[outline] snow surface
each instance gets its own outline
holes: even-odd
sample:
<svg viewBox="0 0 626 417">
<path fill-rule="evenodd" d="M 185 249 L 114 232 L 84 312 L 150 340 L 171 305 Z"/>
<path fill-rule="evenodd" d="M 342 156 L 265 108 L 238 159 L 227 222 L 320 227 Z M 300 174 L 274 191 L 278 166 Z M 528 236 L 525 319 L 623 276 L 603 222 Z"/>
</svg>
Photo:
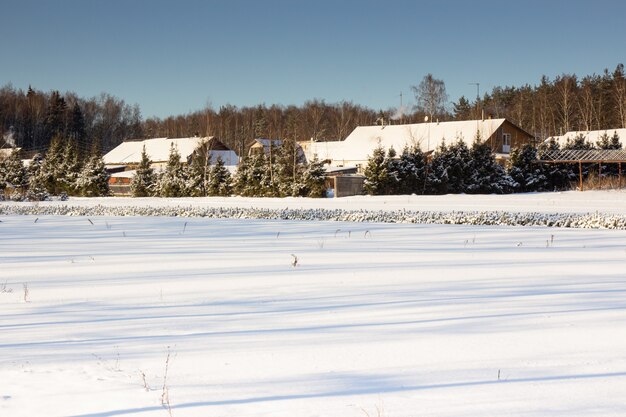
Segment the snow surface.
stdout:
<svg viewBox="0 0 626 417">
<path fill-rule="evenodd" d="M 311 160 L 316 155 L 320 160 L 329 159 L 336 163 L 344 161 L 346 164 L 366 161 L 376 147 L 381 146 L 386 150 L 393 147 L 399 155 L 405 146 L 417 146 L 424 152 L 433 151 L 443 143 L 449 145 L 461 140 L 471 147 L 478 133 L 484 139 L 490 137 L 507 119 L 487 119 L 482 120 L 439 122 L 377 126 L 357 126 L 345 140 L 328 142 L 310 142 L 306 148 L 307 159 Z"/>
<path fill-rule="evenodd" d="M 0 216 L 0 416 L 169 416 L 161 401 L 164 383 L 169 395 L 172 416 L 521 416 L 626 416 L 626 231 L 505 227 L 143 217 L 10 216 Z M 624 210 L 624 193 L 526 194 L 531 201 L 471 196 L 444 196 L 430 201 L 431 207 L 453 209 L 463 204 L 532 207 L 553 201 L 552 209 L 591 210 L 578 195 L 604 199 L 610 210 Z M 368 204 L 372 207 L 403 205 L 401 198 L 342 200 L 283 199 L 281 204 Z M 181 204 L 178 199 L 71 199 L 72 204 L 110 203 Z M 258 199 L 229 199 L 252 205 L 262 204 Z M 196 199 L 195 204 L 217 204 L 218 199 Z M 280 205 L 279 199 L 262 201 L 269 205 Z M 164 382 L 167 352 L 171 354 Z"/>
</svg>

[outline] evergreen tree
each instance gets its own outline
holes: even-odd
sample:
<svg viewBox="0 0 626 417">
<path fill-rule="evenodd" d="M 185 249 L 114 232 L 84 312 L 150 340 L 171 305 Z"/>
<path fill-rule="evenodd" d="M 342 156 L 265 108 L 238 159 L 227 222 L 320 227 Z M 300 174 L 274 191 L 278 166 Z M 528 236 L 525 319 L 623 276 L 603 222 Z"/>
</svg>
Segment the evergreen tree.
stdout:
<svg viewBox="0 0 626 417">
<path fill-rule="evenodd" d="M 319 161 L 316 156 L 314 159 L 307 164 L 305 169 L 302 174 L 302 185 L 298 191 L 298 195 L 318 198 L 319 197 L 325 197 L 326 190 L 325 187 L 325 178 L 326 180 L 324 165 L 323 161 Z"/>
<path fill-rule="evenodd" d="M 446 158 L 447 165 L 446 169 L 447 173 L 447 193 L 458 194 L 466 192 L 468 188 L 468 182 L 472 175 L 472 168 L 470 150 L 462 140 L 458 140 L 457 142 L 449 146 L 447 150 L 448 154 Z"/>
<path fill-rule="evenodd" d="M 400 183 L 400 175 L 399 171 L 400 167 L 400 162 L 398 158 L 395 149 L 392 147 L 388 150 L 385 162 L 387 166 L 388 178 L 386 182 L 383 187 L 383 193 L 387 195 L 395 195 L 399 193 Z"/>
<path fill-rule="evenodd" d="M 33 157 L 27 170 L 28 174 L 28 191 L 26 196 L 29 201 L 43 201 L 48 199 L 49 195 L 46 189 L 46 178 L 43 174 L 43 157 L 37 153 Z"/>
<path fill-rule="evenodd" d="M 82 196 L 91 197 L 109 196 L 109 175 L 106 170 L 104 162 L 95 145 L 87 162 L 82 169 L 76 185 Z"/>
<path fill-rule="evenodd" d="M 224 162 L 220 156 L 218 156 L 216 163 L 211 166 L 207 191 L 209 196 L 229 196 L 232 192 L 232 182 L 230 173 L 225 166 Z"/>
<path fill-rule="evenodd" d="M 3 185 L 14 190 L 12 198 L 17 199 L 21 199 L 25 195 L 28 184 L 28 173 L 21 160 L 20 157 L 19 151 L 13 150 L 9 156 L 0 163 L 0 192 L 3 187 Z"/>
<path fill-rule="evenodd" d="M 503 167 L 496 162 L 495 157 L 489 145 L 477 140 L 472 146 L 470 156 L 471 175 L 467 185 L 467 192 L 481 194 L 499 194 L 508 193 L 512 191 L 516 184 L 512 179 L 505 171 Z"/>
<path fill-rule="evenodd" d="M 86 153 L 87 149 L 85 149 L 86 144 L 85 139 L 86 132 L 85 131 L 85 122 L 83 114 L 81 109 L 78 103 L 74 103 L 71 111 L 70 118 L 68 125 L 67 132 L 68 137 L 73 140 L 76 145 L 79 156 L 83 157 Z"/>
<path fill-rule="evenodd" d="M 511 152 L 510 157 L 509 176 L 516 182 L 515 191 L 520 192 L 527 192 L 544 191 L 548 188 L 547 178 L 544 172 L 544 167 L 537 163 L 537 149 L 528 143 L 519 148 L 514 148 Z"/>
<path fill-rule="evenodd" d="M 184 171 L 180 160 L 181 156 L 176 147 L 172 143 L 170 150 L 169 159 L 164 171 L 159 175 L 156 184 L 157 194 L 162 197 L 181 197 L 185 195 L 186 186 L 185 185 Z"/>
<path fill-rule="evenodd" d="M 148 156 L 144 145 L 142 150 L 141 159 L 134 176 L 130 185 L 131 195 L 134 197 L 146 197 L 154 195 L 154 189 L 156 178 L 154 171 L 151 167 L 151 162 Z"/>
<path fill-rule="evenodd" d="M 594 145 L 587 141 L 586 140 L 584 134 L 578 134 L 572 139 L 568 138 L 566 143 L 563 149 L 566 150 L 590 150 L 594 149 Z"/>
<path fill-rule="evenodd" d="M 389 180 L 388 163 L 384 149 L 379 145 L 368 158 L 368 161 L 364 173 L 365 177 L 366 177 L 364 185 L 365 192 L 370 195 L 384 195 Z"/>
<path fill-rule="evenodd" d="M 426 183 L 426 194 L 448 194 L 448 189 L 449 178 L 448 173 L 448 163 L 451 156 L 445 143 L 443 140 L 439 147 L 435 151 L 428 172 Z"/>
<path fill-rule="evenodd" d="M 622 149 L 622 144 L 620 140 L 620 138 L 616 130 L 614 132 L 611 138 L 611 149 L 616 149 L 614 150 Z"/>
<path fill-rule="evenodd" d="M 57 195 L 61 193 L 63 189 L 60 179 L 63 175 L 61 169 L 63 158 L 62 152 L 61 139 L 59 136 L 55 136 L 52 140 L 41 166 L 40 174 L 42 182 L 47 192 L 52 195 Z"/>
<path fill-rule="evenodd" d="M 59 91 L 53 91 L 51 94 L 45 120 L 45 124 L 48 134 L 48 138 L 53 138 L 64 134 L 65 130 L 65 118 L 67 107 L 65 100 L 60 94 Z"/>
<path fill-rule="evenodd" d="M 252 180 L 252 158 L 247 156 L 240 159 L 237 169 L 234 177 L 233 186 L 235 194 L 243 196 L 249 196 L 250 189 L 248 188 Z"/>
<path fill-rule="evenodd" d="M 468 120 L 471 118 L 472 108 L 469 101 L 462 95 L 457 103 L 453 103 L 453 113 L 454 119 L 458 121 L 463 120 Z"/>
<path fill-rule="evenodd" d="M 424 154 L 418 146 L 406 147 L 403 150 L 397 165 L 397 171 L 398 185 L 397 194 L 424 194 L 426 176 L 426 160 Z"/>
<path fill-rule="evenodd" d="M 78 153 L 73 140 L 68 139 L 62 152 L 61 157 L 57 180 L 61 191 L 69 195 L 77 195 L 80 191 L 77 185 L 77 180 L 81 174 L 82 168 L 79 158 Z"/>
<path fill-rule="evenodd" d="M 302 170 L 300 165 L 304 162 L 299 152 L 299 148 L 295 140 L 289 139 L 285 139 L 277 150 L 277 155 L 275 159 L 275 171 L 277 175 L 278 189 L 278 194 L 281 196 L 289 196 L 293 195 L 294 189 L 294 184 L 296 183 L 298 174 Z"/>
</svg>

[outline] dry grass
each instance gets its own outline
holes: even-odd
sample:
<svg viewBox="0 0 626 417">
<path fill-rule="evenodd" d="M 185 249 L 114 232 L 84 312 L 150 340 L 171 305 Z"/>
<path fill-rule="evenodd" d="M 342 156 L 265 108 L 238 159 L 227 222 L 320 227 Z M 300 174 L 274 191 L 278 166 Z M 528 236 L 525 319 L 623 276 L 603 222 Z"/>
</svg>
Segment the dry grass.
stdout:
<svg viewBox="0 0 626 417">
<path fill-rule="evenodd" d="M 609 176 L 605 175 L 599 176 L 597 172 L 591 171 L 587 177 L 583 179 L 583 190 L 615 190 L 620 189 L 620 181 L 618 176 L 614 175 Z M 621 180 L 621 189 L 626 188 L 626 176 L 623 176 Z M 579 190 L 579 182 L 577 181 L 572 184 L 572 190 Z"/>
</svg>

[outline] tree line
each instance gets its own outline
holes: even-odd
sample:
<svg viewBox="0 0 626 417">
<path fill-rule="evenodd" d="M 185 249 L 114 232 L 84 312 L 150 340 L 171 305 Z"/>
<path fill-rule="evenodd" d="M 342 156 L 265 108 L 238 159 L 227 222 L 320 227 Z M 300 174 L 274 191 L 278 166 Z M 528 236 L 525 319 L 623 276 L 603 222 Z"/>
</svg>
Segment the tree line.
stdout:
<svg viewBox="0 0 626 417">
<path fill-rule="evenodd" d="M 568 164 L 553 165 L 537 163 L 544 153 L 561 149 L 559 143 L 554 140 L 543 143 L 538 147 L 529 144 L 513 149 L 506 167 L 497 163 L 489 145 L 475 140 L 470 148 L 462 139 L 448 146 L 443 143 L 437 148 L 430 161 L 418 147 L 405 147 L 398 156 L 395 149 L 376 148 L 368 159 L 364 172 L 365 178 L 364 190 L 369 195 L 380 195 L 415 194 L 419 195 L 456 194 L 462 193 L 473 194 L 503 194 L 519 192 L 555 191 L 570 189 L 577 176 L 574 171 L 578 168 Z M 595 144 L 587 142 L 582 134 L 567 142 L 563 149 L 600 149 L 611 150 L 622 149 L 622 144 L 617 133 L 610 136 L 604 133 Z M 601 175 L 613 175 L 617 173 L 614 167 L 604 166 Z M 583 177 L 589 176 L 592 164 L 584 164 Z"/>
<path fill-rule="evenodd" d="M 190 197 L 239 195 L 257 197 L 284 197 L 288 196 L 325 197 L 325 171 L 322 160 L 305 161 L 295 141 L 285 140 L 278 146 L 271 145 L 268 154 L 263 151 L 253 154 L 242 159 L 235 174 L 231 175 L 220 156 L 212 162 L 208 149 L 202 148 L 195 152 L 187 163 L 181 162 L 181 156 L 176 147 L 171 147 L 168 161 L 163 169 L 154 169 L 144 147 L 141 158 L 130 185 L 131 195 L 135 197 Z M 7 199 L 18 201 L 41 201 L 53 198 L 65 199 L 69 196 L 84 196 L 93 197 L 110 195 L 109 178 L 101 155 L 95 146 L 89 154 L 81 156 L 74 141 L 55 136 L 45 155 L 36 153 L 27 167 L 23 163 L 19 151 L 13 150 L 7 158 L 0 158 L 0 200 Z"/>
<path fill-rule="evenodd" d="M 201 152 L 193 153 L 189 164 L 182 164 L 177 148 L 172 145 L 167 163 L 163 170 L 157 172 L 152 167 L 144 146 L 139 166 L 130 186 L 132 196 L 137 197 L 157 196 L 162 197 L 190 197 L 239 195 L 249 197 L 325 197 L 325 173 L 323 162 L 316 159 L 308 162 L 302 157 L 298 157 L 296 141 L 285 140 L 278 146 L 270 145 L 269 152 L 261 151 L 242 158 L 234 175 L 228 171 L 222 159 L 218 157 L 214 164 L 209 164 L 210 158 Z"/>
<path fill-rule="evenodd" d="M 463 96 L 449 106 L 444 82 L 429 74 L 416 86 L 411 87 L 416 104 L 412 109 L 402 107 L 374 110 L 351 102 L 329 103 L 317 99 L 306 101 L 302 106 L 264 105 L 241 107 L 226 105 L 216 109 L 210 106 L 194 112 L 162 118 L 152 117 L 144 120 L 137 105 L 132 106 L 117 98 L 104 93 L 97 97 L 84 99 L 71 92 L 62 94 L 58 91 L 44 92 L 29 87 L 26 92 L 9 85 L 0 88 L 0 134 L 5 144 L 17 146 L 33 153 L 46 150 L 55 134 L 75 140 L 80 152 L 87 152 L 95 141 L 104 152 L 131 138 L 215 136 L 240 155 L 245 155 L 254 138 L 305 140 L 313 139 L 317 141 L 345 139 L 356 126 L 380 123 L 420 123 L 427 116 L 432 120 L 467 120 L 485 117 L 506 118 L 532 134 L 539 140 L 573 130 L 596 130 L 626 127 L 626 81 L 623 64 L 618 64 L 613 72 L 606 69 L 601 73 L 579 77 L 574 74 L 563 74 L 551 79 L 543 75 L 536 85 L 495 87 L 481 96 L 471 100 Z"/>
</svg>

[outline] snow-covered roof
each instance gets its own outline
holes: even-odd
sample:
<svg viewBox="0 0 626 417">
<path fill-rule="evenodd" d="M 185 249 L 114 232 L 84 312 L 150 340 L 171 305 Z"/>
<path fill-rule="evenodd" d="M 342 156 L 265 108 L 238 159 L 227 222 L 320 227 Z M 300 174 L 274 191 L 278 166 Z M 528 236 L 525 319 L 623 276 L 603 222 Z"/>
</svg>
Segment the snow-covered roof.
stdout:
<svg viewBox="0 0 626 417">
<path fill-rule="evenodd" d="M 478 134 L 483 141 L 488 138 L 504 123 L 506 119 L 488 119 L 482 120 L 460 121 L 378 126 L 359 126 L 343 141 L 312 143 L 307 150 L 307 157 L 312 158 L 315 154 L 320 159 L 324 159 L 352 161 L 365 161 L 375 148 L 380 145 L 385 149 L 393 148 L 399 153 L 407 146 L 418 145 L 423 152 L 433 151 L 443 142 L 447 145 L 454 143 L 460 139 L 471 146 Z"/>
<path fill-rule="evenodd" d="M 105 164 L 109 165 L 116 164 L 136 164 L 140 162 L 141 158 L 141 154 L 144 146 L 149 157 L 152 163 L 168 162 L 171 146 L 174 145 L 180 154 L 180 162 L 187 162 L 188 159 L 199 146 L 215 138 L 211 137 L 190 137 L 188 138 L 158 138 L 141 140 L 124 142 L 109 152 L 103 157 Z M 221 156 L 226 165 L 236 165 L 238 162 L 238 158 L 235 152 L 231 150 L 221 150 L 226 148 L 222 144 L 218 150 L 211 150 L 211 162 L 215 162 L 217 155 Z"/>
<path fill-rule="evenodd" d="M 546 139 L 546 142 L 554 140 L 562 147 L 567 144 L 568 140 L 572 141 L 581 134 L 585 139 L 585 141 L 594 145 L 599 141 L 601 137 L 606 133 L 610 139 L 616 132 L 623 144 L 626 140 L 626 128 L 620 129 L 610 129 L 587 131 L 571 131 L 567 132 L 563 135 L 557 136 L 553 136 Z"/>
</svg>

